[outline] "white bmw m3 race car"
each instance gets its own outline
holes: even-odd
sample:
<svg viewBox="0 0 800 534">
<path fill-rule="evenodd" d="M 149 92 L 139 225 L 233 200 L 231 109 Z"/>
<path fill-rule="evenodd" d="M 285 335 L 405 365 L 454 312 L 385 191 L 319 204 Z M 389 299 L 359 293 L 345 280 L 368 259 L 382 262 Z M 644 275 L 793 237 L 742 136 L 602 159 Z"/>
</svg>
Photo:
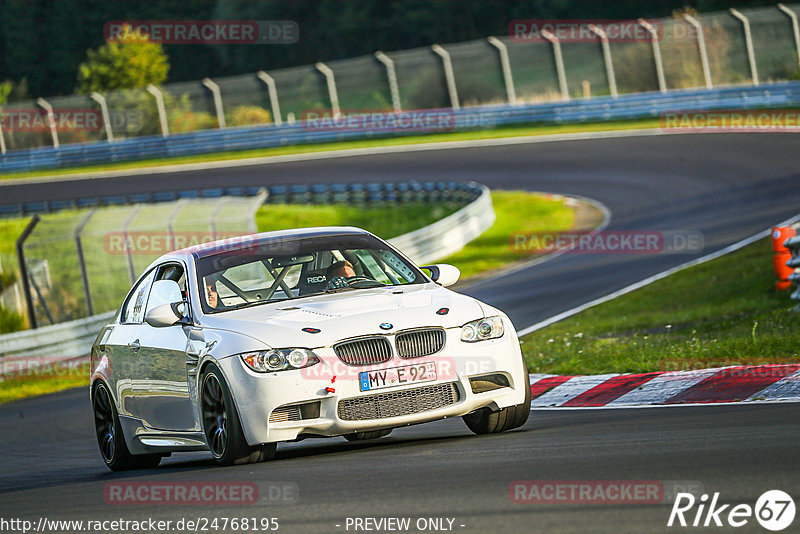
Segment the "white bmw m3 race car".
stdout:
<svg viewBox="0 0 800 534">
<path fill-rule="evenodd" d="M 530 383 L 513 325 L 505 314 L 483 303 L 445 288 L 458 280 L 459 270 L 446 264 L 420 268 L 385 241 L 359 228 L 327 227 L 265 233 L 196 246 L 166 254 L 151 264 L 132 288 L 114 319 L 102 329 L 93 345 L 90 395 L 101 456 L 111 470 L 154 466 L 172 452 L 208 450 L 220 465 L 261 461 L 274 456 L 277 442 L 316 437 L 343 436 L 352 441 L 386 436 L 393 428 L 458 416 L 477 434 L 501 432 L 523 425 L 529 417 Z"/>
</svg>

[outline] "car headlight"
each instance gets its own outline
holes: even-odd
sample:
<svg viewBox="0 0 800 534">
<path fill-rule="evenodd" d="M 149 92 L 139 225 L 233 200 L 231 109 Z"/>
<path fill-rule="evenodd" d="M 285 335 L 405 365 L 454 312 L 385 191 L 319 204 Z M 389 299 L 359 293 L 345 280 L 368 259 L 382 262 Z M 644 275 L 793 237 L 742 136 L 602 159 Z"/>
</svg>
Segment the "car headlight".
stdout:
<svg viewBox="0 0 800 534">
<path fill-rule="evenodd" d="M 489 317 L 470 322 L 462 326 L 461 333 L 461 340 L 465 342 L 474 342 L 497 338 L 503 336 L 504 332 L 503 322 L 501 317 Z"/>
<path fill-rule="evenodd" d="M 240 358 L 251 370 L 262 373 L 305 368 L 316 364 L 320 361 L 317 355 L 310 350 L 301 348 L 290 348 L 286 349 L 278 349 L 240 354 Z"/>
</svg>

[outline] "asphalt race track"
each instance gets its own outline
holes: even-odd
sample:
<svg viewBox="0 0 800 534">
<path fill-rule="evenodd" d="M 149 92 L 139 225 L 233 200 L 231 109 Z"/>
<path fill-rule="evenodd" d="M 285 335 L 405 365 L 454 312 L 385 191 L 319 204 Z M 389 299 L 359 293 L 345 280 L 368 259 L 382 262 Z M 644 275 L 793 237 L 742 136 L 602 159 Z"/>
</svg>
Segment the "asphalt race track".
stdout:
<svg viewBox="0 0 800 534">
<path fill-rule="evenodd" d="M 282 532 L 346 532 L 346 517 L 444 517 L 454 519 L 453 530 L 467 532 L 496 531 L 665 531 L 670 505 L 537 504 L 512 502 L 508 489 L 517 480 L 563 480 L 683 481 L 701 485 L 707 493 L 720 492 L 720 503 L 753 505 L 762 492 L 776 488 L 800 496 L 800 461 L 797 456 L 799 405 L 787 404 L 600 410 L 534 410 L 527 426 L 505 435 L 473 437 L 459 419 L 397 430 L 379 441 L 355 444 L 340 438 L 283 444 L 273 462 L 225 469 L 215 468 L 206 454 L 175 455 L 155 470 L 113 475 L 105 469 L 97 452 L 86 391 L 80 390 L 0 406 L 0 517 L 99 519 L 230 517 L 278 517 Z M 611 230 L 679 230 L 703 232 L 705 249 L 692 255 L 565 255 L 468 288 L 464 291 L 508 312 L 519 329 L 696 257 L 713 252 L 800 212 L 800 137 L 793 134 L 696 134 L 651 136 L 476 147 L 315 160 L 156 175 L 0 186 L 4 202 L 29 201 L 137 191 L 323 181 L 475 180 L 494 188 L 539 190 L 586 196 L 604 203 L 612 212 Z M 295 484 L 300 496 L 296 504 L 267 503 L 254 506 L 119 506 L 104 503 L 104 485 L 119 482 L 247 481 Z M 762 531 L 753 518 L 741 531 Z"/>
</svg>

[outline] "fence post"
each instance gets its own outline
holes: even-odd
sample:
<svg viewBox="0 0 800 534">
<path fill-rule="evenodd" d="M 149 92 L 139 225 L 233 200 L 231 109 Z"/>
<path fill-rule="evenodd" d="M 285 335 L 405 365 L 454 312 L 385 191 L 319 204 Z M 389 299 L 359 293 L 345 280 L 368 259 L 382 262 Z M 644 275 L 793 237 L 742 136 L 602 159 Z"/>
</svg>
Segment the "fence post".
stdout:
<svg viewBox="0 0 800 534">
<path fill-rule="evenodd" d="M 638 23 L 650 34 L 657 78 L 660 92 L 663 94 L 667 92 L 662 59 L 657 29 L 651 24 L 644 19 L 639 18 Z"/>
<path fill-rule="evenodd" d="M 570 100 L 566 78 L 562 53 L 559 39 L 548 30 L 542 30 L 540 34 L 552 44 L 554 58 L 562 99 L 566 101 Z"/>
<path fill-rule="evenodd" d="M 6 147 L 4 136 L 2 128 L 2 106 L 0 106 L 0 154 L 5 154 L 7 150 Z"/>
<path fill-rule="evenodd" d="M 110 119 L 110 115 L 108 109 L 107 102 L 104 96 L 97 92 L 92 92 L 90 96 L 100 107 L 107 139 L 109 142 L 113 142 L 113 133 Z"/>
<path fill-rule="evenodd" d="M 800 26 L 798 23 L 798 18 L 797 14 L 780 2 L 777 6 L 780 10 L 790 18 L 792 26 L 796 53 L 798 58 L 798 64 L 800 67 Z"/>
<path fill-rule="evenodd" d="M 153 95 L 156 101 L 157 109 L 159 116 L 162 135 L 165 138 L 169 136 L 169 130 L 167 120 L 165 107 L 162 93 L 154 84 L 148 84 L 147 89 L 148 92 Z"/>
<path fill-rule="evenodd" d="M 219 128 L 224 128 L 226 125 L 222 100 L 219 85 L 212 81 L 210 78 L 207 77 L 202 80 L 202 84 L 212 93 L 213 100 Z"/>
<path fill-rule="evenodd" d="M 487 37 L 489 43 L 497 49 L 500 57 L 501 65 L 502 70 L 507 93 L 508 103 L 512 105 L 517 104 L 517 101 L 513 79 L 507 47 L 504 43 L 494 36 Z"/>
<path fill-rule="evenodd" d="M 612 97 L 616 98 L 618 95 L 615 76 L 608 38 L 606 32 L 599 27 L 591 23 L 588 28 L 600 38 L 603 54 L 605 67 L 610 91 Z"/>
<path fill-rule="evenodd" d="M 273 117 L 273 122 L 276 126 L 280 126 L 282 122 L 277 90 L 274 79 L 264 71 L 257 71 L 257 78 L 267 85 Z"/>
<path fill-rule="evenodd" d="M 334 73 L 327 65 L 319 61 L 315 66 L 317 70 L 323 74 L 325 78 L 331 104 L 332 113 L 334 117 L 339 117 L 341 113 L 340 112 L 339 101 L 335 81 Z"/>
<path fill-rule="evenodd" d="M 168 241 L 170 250 L 164 252 L 166 253 L 177 250 L 177 242 L 174 230 L 174 224 L 182 209 L 187 199 L 178 199 L 174 208 L 167 217 L 166 226 L 170 239 Z"/>
<path fill-rule="evenodd" d="M 450 56 L 448 52 L 444 48 L 437 44 L 431 46 L 431 50 L 441 58 L 447 86 L 452 109 L 456 111 L 460 109 L 460 105 L 456 86 L 454 73 Z"/>
<path fill-rule="evenodd" d="M 24 255 L 24 244 L 27 239 L 41 219 L 38 214 L 34 214 L 30 221 L 17 240 L 15 245 L 17 254 L 20 272 L 20 278 L 26 303 L 30 328 L 35 329 L 38 327 L 31 290 L 30 280 Z"/>
<path fill-rule="evenodd" d="M 81 237 L 82 232 L 93 216 L 96 210 L 92 208 L 77 226 L 73 235 L 77 254 L 86 303 L 88 316 L 94 315 L 94 311 L 85 259 L 83 252 Z"/>
<path fill-rule="evenodd" d="M 44 109 L 47 115 L 48 124 L 50 131 L 53 143 L 53 148 L 58 149 L 60 145 L 56 126 L 56 122 L 52 105 L 43 98 L 38 98 L 36 101 L 37 105 Z"/>
<path fill-rule="evenodd" d="M 132 252 L 133 246 L 129 246 L 131 243 L 129 239 L 129 232 L 128 232 L 130 225 L 138 214 L 141 208 L 141 204 L 137 204 L 133 208 L 131 212 L 123 223 L 122 231 L 125 242 L 127 267 L 131 286 L 136 282 L 136 274 L 133 261 Z"/>
<path fill-rule="evenodd" d="M 742 22 L 746 48 L 753 85 L 758 87 L 759 83 L 759 79 L 756 61 L 754 53 L 751 31 L 749 21 L 743 14 L 734 8 L 730 8 L 730 13 L 736 18 Z"/>
<path fill-rule="evenodd" d="M 374 52 L 375 58 L 383 64 L 385 68 L 390 91 L 393 109 L 396 113 L 400 113 L 402 110 L 396 73 L 393 60 L 381 51 Z"/>
<path fill-rule="evenodd" d="M 265 187 L 261 187 L 258 192 L 258 194 L 253 197 L 253 202 L 249 205 L 248 224 L 250 233 L 257 233 L 256 218 L 256 214 L 259 208 L 264 205 L 269 195 L 268 189 Z"/>
<path fill-rule="evenodd" d="M 684 14 L 683 17 L 689 24 L 693 26 L 697 33 L 697 41 L 702 68 L 706 87 L 708 89 L 713 89 L 707 52 L 702 25 L 697 19 L 688 14 Z"/>
</svg>

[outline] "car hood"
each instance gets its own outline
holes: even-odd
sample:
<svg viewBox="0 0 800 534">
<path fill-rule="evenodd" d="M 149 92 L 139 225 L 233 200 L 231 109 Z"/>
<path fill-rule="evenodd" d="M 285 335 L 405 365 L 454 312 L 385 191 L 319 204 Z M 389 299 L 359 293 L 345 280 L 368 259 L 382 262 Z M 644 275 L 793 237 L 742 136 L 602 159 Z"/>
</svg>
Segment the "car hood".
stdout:
<svg viewBox="0 0 800 534">
<path fill-rule="evenodd" d="M 469 321 L 483 317 L 483 309 L 477 300 L 451 291 L 434 284 L 355 290 L 266 304 L 207 316 L 202 321 L 204 327 L 241 333 L 259 340 L 272 348 L 299 347 L 311 348 L 329 346 L 342 339 L 371 334 L 387 334 L 410 328 L 427 326 L 458 327 Z M 319 329 L 318 333 L 306 333 L 303 328 Z M 386 322 L 392 327 L 384 330 L 379 326 Z M 448 309 L 447 314 L 437 314 L 443 307 Z"/>
</svg>

